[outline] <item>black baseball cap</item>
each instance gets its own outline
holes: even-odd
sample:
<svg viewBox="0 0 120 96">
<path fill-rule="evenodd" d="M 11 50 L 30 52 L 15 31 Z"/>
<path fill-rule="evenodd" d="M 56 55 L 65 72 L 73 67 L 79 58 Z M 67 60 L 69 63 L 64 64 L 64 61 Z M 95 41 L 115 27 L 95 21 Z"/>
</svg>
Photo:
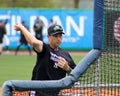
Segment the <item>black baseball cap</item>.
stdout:
<svg viewBox="0 0 120 96">
<path fill-rule="evenodd" d="M 60 34 L 64 34 L 62 27 L 59 25 L 51 25 L 48 29 L 48 35 L 53 35 Z"/>
</svg>

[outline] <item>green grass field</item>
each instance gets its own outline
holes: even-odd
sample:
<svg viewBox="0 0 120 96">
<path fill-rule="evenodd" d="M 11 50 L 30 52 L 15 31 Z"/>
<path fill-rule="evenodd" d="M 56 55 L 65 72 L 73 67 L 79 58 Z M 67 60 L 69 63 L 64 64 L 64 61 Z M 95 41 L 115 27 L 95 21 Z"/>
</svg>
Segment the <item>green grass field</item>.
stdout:
<svg viewBox="0 0 120 96">
<path fill-rule="evenodd" d="M 34 55 L 31 56 L 27 55 L 16 55 L 18 56 L 10 55 L 4 55 L 0 56 L 0 86 L 2 86 L 3 82 L 7 80 L 30 80 L 31 78 L 32 70 L 35 64 L 36 58 L 36 56 Z M 75 55 L 73 56 L 72 57 L 76 64 L 84 57 L 82 56 Z"/>
</svg>

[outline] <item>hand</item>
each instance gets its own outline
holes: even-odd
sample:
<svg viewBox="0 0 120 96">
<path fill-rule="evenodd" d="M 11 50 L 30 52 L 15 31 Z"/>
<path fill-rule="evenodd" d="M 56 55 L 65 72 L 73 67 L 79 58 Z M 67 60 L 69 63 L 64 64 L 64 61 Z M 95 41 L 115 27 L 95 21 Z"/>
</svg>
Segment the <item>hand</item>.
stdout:
<svg viewBox="0 0 120 96">
<path fill-rule="evenodd" d="M 64 58 L 60 57 L 58 62 L 58 66 L 64 70 L 68 71 L 70 68 L 68 64 L 68 63 Z"/>
<path fill-rule="evenodd" d="M 21 24 L 15 24 L 14 28 L 16 31 L 20 31 L 22 27 L 25 27 Z"/>
</svg>

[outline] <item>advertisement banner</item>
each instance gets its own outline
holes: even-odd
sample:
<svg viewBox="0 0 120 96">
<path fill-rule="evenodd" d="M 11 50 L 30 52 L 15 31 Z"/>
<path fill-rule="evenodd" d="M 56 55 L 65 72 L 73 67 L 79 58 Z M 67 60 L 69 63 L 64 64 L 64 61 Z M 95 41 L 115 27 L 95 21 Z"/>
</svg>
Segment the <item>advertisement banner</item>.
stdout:
<svg viewBox="0 0 120 96">
<path fill-rule="evenodd" d="M 9 47 L 15 49 L 19 41 L 20 37 L 20 32 L 16 32 L 14 29 L 14 25 L 17 23 L 21 23 L 22 21 L 26 21 L 27 25 L 29 28 L 30 32 L 34 35 L 35 35 L 33 28 L 34 23 L 37 16 L 39 16 L 41 20 L 42 20 L 45 25 L 43 29 L 43 32 L 44 42 L 48 43 L 47 42 L 47 28 L 49 27 L 50 23 L 50 19 L 53 19 L 55 23 L 56 24 L 60 24 L 63 28 L 65 34 L 63 37 L 63 41 L 60 47 L 66 49 L 74 50 L 91 49 L 92 47 L 92 41 L 93 35 L 92 37 L 93 31 L 93 10 L 69 10 L 51 9 L 0 9 L 0 20 L 4 20 L 3 21 L 7 18 L 7 14 L 9 11 L 10 16 L 8 20 L 8 22 L 6 26 L 7 31 L 7 35 L 9 38 L 10 43 Z M 5 46 L 5 41 L 4 44 Z"/>
</svg>

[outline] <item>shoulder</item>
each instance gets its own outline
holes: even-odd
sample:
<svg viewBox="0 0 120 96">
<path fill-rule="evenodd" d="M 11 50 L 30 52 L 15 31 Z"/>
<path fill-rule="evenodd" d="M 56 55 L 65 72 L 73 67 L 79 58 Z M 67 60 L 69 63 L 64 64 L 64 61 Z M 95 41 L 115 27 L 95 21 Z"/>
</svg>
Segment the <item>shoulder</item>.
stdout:
<svg viewBox="0 0 120 96">
<path fill-rule="evenodd" d="M 48 56 L 50 52 L 50 49 L 48 45 L 49 44 L 43 43 L 43 47 L 41 52 L 37 52 L 34 48 L 34 50 L 38 55 L 45 56 L 45 55 Z"/>
<path fill-rule="evenodd" d="M 59 48 L 59 51 L 69 54 L 69 52 L 68 51 L 61 48 Z"/>
<path fill-rule="evenodd" d="M 48 44 L 44 43 L 43 44 L 43 48 L 42 52 L 48 52 L 50 48 Z"/>
<path fill-rule="evenodd" d="M 69 52 L 66 50 L 60 48 L 59 51 L 59 53 L 65 56 L 70 56 Z"/>
</svg>

